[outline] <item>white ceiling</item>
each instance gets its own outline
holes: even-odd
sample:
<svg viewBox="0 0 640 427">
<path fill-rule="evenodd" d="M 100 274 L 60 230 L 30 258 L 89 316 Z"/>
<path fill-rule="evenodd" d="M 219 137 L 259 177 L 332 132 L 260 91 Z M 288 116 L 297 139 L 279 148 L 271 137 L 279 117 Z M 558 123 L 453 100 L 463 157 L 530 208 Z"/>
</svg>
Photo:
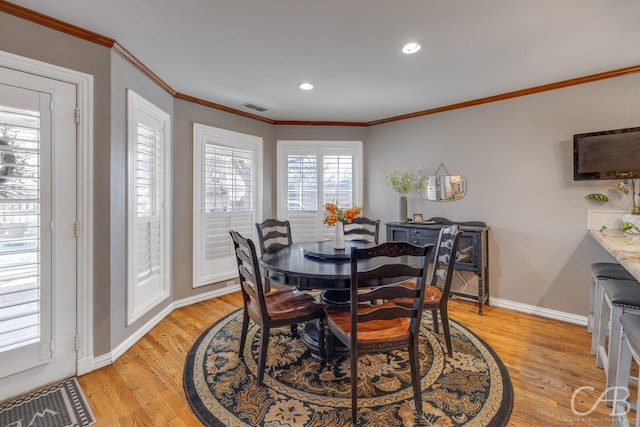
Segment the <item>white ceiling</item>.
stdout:
<svg viewBox="0 0 640 427">
<path fill-rule="evenodd" d="M 114 39 L 129 51 L 177 92 L 275 120 L 368 122 L 611 70 L 640 64 L 640 0 L 250 0 L 11 0 L 16 4 Z M 400 47 L 413 38 L 422 41 L 423 49 L 413 57 L 401 54 Z M 297 86 L 306 80 L 316 85 L 313 91 L 303 92 Z M 267 109 L 261 113 L 242 107 L 247 101 Z"/>
</svg>

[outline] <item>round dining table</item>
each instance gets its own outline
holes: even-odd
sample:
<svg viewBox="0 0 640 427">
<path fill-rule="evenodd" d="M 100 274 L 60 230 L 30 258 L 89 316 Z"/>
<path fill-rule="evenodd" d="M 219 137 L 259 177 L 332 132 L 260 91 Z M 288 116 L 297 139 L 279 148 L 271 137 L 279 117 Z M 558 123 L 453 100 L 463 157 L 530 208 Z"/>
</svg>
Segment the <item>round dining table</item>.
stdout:
<svg viewBox="0 0 640 427">
<path fill-rule="evenodd" d="M 355 247 L 362 248 L 373 247 L 374 243 L 362 241 L 345 241 L 345 249 L 335 249 L 333 241 L 297 243 L 263 254 L 259 261 L 261 267 L 269 271 L 271 276 L 276 275 L 282 283 L 304 290 L 322 290 L 321 297 L 322 302 L 328 305 L 340 305 L 348 307 L 350 279 L 350 260 L 351 248 Z M 317 322 L 307 322 L 302 338 L 303 342 L 311 349 L 313 357 L 319 359 L 319 347 L 317 329 Z M 336 341 L 333 353 L 339 355 L 348 355 L 348 350 L 341 348 L 340 343 Z"/>
<path fill-rule="evenodd" d="M 277 250 L 263 254 L 259 262 L 263 268 L 283 278 L 285 284 L 297 287 L 298 289 L 313 290 L 325 290 L 348 289 L 350 281 L 350 255 L 352 247 L 364 248 L 374 246 L 374 243 L 362 241 L 345 241 L 345 249 L 335 250 L 333 241 L 321 241 L 319 242 L 295 243 Z"/>
</svg>

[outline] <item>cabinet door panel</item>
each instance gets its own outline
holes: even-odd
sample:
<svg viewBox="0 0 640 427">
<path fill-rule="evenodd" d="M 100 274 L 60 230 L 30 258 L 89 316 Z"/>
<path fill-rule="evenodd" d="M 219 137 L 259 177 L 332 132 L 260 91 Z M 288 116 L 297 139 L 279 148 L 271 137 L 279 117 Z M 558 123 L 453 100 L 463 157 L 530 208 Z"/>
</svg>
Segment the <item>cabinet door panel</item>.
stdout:
<svg viewBox="0 0 640 427">
<path fill-rule="evenodd" d="M 459 242 L 458 251 L 455 268 L 464 271 L 472 271 L 477 272 L 479 269 L 477 251 L 479 250 L 477 238 L 479 238 L 478 233 L 468 232 L 464 232 Z"/>
</svg>

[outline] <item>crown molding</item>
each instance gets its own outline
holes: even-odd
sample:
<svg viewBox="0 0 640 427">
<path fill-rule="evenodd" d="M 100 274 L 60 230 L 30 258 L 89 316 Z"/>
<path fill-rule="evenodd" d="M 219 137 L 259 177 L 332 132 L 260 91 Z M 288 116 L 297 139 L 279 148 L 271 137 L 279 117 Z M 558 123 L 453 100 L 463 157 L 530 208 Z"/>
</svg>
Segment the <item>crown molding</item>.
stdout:
<svg viewBox="0 0 640 427">
<path fill-rule="evenodd" d="M 177 92 L 147 67 L 130 52 L 116 41 L 112 46 L 112 50 L 118 54 L 135 68 L 145 75 L 163 89 L 171 95 L 175 97 Z"/>
<path fill-rule="evenodd" d="M 275 120 L 273 124 L 280 125 L 289 125 L 312 126 L 341 126 L 364 127 L 368 126 L 368 123 L 362 122 L 350 122 L 328 121 L 306 121 L 284 120 Z"/>
<path fill-rule="evenodd" d="M 626 75 L 640 72 L 640 65 L 632 66 L 603 72 L 557 82 L 509 92 L 501 94 L 443 106 L 421 111 L 373 121 L 367 123 L 367 126 L 371 126 L 428 115 L 470 107 L 539 93 L 568 87 Z"/>
<path fill-rule="evenodd" d="M 0 11 L 32 22 L 88 41 L 97 44 L 111 48 L 114 44 L 115 40 L 101 35 L 97 33 L 81 28 L 34 11 L 8 2 L 4 0 L 0 0 Z"/>
<path fill-rule="evenodd" d="M 181 93 L 176 93 L 174 98 L 183 100 L 201 105 L 223 111 L 242 116 L 261 121 L 270 124 L 275 124 L 274 120 L 273 120 L 253 114 L 239 110 L 219 104 L 205 100 Z"/>
<path fill-rule="evenodd" d="M 233 114 L 275 125 L 304 126 L 343 126 L 366 127 L 419 117 L 476 106 L 568 87 L 626 75 L 640 72 L 640 64 L 632 66 L 542 85 L 452 104 L 368 122 L 309 121 L 281 120 L 274 120 L 177 92 L 115 40 L 90 31 L 47 16 L 29 9 L 10 3 L 5 0 L 0 0 L 0 11 L 103 46 L 109 47 L 164 90 L 176 98 Z"/>
</svg>

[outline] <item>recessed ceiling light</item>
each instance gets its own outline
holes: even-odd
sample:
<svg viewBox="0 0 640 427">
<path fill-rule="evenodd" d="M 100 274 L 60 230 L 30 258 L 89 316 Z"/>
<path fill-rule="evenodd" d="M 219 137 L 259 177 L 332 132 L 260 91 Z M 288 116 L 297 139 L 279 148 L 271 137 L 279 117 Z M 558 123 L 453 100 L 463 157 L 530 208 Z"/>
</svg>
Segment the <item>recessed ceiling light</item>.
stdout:
<svg viewBox="0 0 640 427">
<path fill-rule="evenodd" d="M 408 43 L 403 46 L 402 51 L 403 53 L 408 54 L 412 54 L 417 52 L 421 49 L 421 45 L 418 41 L 414 41 Z"/>
<path fill-rule="evenodd" d="M 303 83 L 298 87 L 303 90 L 311 90 L 315 87 L 310 83 Z"/>
</svg>

